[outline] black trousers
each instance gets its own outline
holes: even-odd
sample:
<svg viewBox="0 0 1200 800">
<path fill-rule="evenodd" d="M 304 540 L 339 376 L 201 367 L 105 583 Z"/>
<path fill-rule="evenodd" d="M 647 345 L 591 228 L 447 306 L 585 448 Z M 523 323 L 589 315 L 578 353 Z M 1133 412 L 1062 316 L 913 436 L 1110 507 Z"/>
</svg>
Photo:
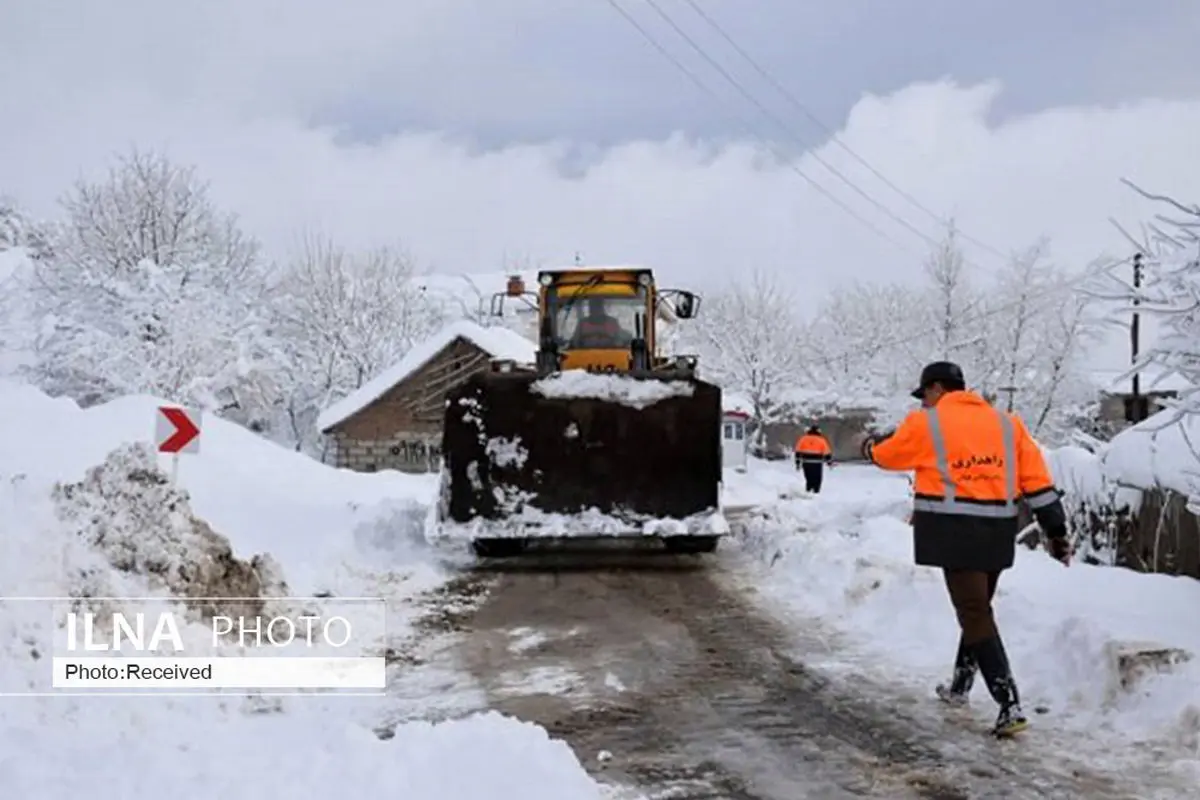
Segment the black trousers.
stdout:
<svg viewBox="0 0 1200 800">
<path fill-rule="evenodd" d="M 799 465 L 804 475 L 806 488 L 808 492 L 819 493 L 822 484 L 824 464 L 820 462 L 801 462 Z"/>
</svg>

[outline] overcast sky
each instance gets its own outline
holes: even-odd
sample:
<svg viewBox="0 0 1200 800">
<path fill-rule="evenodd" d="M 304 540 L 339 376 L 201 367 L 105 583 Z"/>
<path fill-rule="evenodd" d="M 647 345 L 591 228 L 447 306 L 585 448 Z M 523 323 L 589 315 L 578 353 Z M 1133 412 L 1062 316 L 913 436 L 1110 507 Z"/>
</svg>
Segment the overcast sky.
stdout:
<svg viewBox="0 0 1200 800">
<path fill-rule="evenodd" d="M 810 305 L 841 280 L 915 276 L 928 239 L 943 232 L 937 219 L 953 215 L 967 235 L 1004 252 L 1050 235 L 1055 256 L 1071 264 L 1125 248 L 1107 218 L 1135 223 L 1149 208 L 1117 183 L 1125 175 L 1160 191 L 1200 200 L 1200 73 L 1193 61 L 1200 30 L 1200 3 L 1168 0 L 1064 2 L 1021 0 L 694 0 L 726 34 L 804 107 L 782 96 L 683 0 L 636 0 L 236 0 L 168 4 L 159 0 L 0 0 L 0 188 L 43 214 L 75 176 L 99 174 L 111 153 L 137 143 L 199 166 L 218 198 L 279 253 L 302 226 L 317 226 L 353 244 L 401 239 L 427 264 L 444 271 L 483 271 L 517 255 L 539 262 L 568 262 L 578 249 L 587 260 L 649 262 L 673 280 L 701 285 L 755 266 L 782 273 Z M 717 98 L 699 89 L 613 8 L 619 5 Z M 970 254 L 979 271 L 996 267 L 996 258 L 980 247 Z M 733 89 L 705 58 L 714 59 L 754 100 Z M 871 168 L 919 202 L 921 208 L 880 180 Z M 670 24 L 692 36 L 699 54 Z"/>
</svg>

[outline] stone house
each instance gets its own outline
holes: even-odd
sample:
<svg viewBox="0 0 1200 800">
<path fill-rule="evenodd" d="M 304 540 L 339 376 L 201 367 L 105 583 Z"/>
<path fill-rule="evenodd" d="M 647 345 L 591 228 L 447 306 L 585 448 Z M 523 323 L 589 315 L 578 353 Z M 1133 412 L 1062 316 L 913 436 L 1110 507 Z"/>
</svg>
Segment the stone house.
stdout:
<svg viewBox="0 0 1200 800">
<path fill-rule="evenodd" d="M 1139 371 L 1139 393 L 1134 395 L 1131 377 L 1124 377 L 1120 370 L 1097 370 L 1092 377 L 1099 390 L 1098 421 L 1120 429 L 1152 416 L 1165 408 L 1164 401 L 1177 397 L 1181 391 L 1191 388 L 1190 383 L 1177 375 L 1163 375 L 1158 369 L 1146 368 Z"/>
<path fill-rule="evenodd" d="M 470 320 L 458 320 L 412 349 L 403 359 L 324 411 L 318 419 L 319 432 L 333 439 L 332 459 L 334 466 L 366 472 L 390 469 L 414 474 L 440 470 L 440 447 L 446 394 L 474 374 L 486 370 L 493 360 L 506 360 L 532 364 L 537 350 L 535 344 L 505 327 L 484 327 Z"/>
</svg>

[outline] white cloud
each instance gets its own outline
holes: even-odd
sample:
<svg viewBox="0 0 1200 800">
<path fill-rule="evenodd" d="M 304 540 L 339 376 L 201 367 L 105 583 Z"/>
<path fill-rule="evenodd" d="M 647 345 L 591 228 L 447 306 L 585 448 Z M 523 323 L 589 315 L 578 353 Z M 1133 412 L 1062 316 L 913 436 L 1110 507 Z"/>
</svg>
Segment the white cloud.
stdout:
<svg viewBox="0 0 1200 800">
<path fill-rule="evenodd" d="M 519 85 L 521 76 L 502 70 L 475 86 L 470 69 L 437 75 L 419 68 L 425 58 L 451 65 L 454 49 L 491 48 L 497 61 L 511 62 L 502 25 L 536 25 L 554 4 L 522 0 L 507 17 L 465 0 L 408 0 L 402 17 L 363 0 L 330 5 L 312 0 L 284 3 L 212 2 L 164 12 L 161 3 L 92 4 L 49 1 L 17 5 L 0 34 L 0 71 L 24 78 L 0 84 L 0 108 L 12 109 L 0 131 L 0 192 L 8 191 L 43 213 L 76 175 L 101 171 L 111 153 L 135 144 L 163 149 L 176 159 L 197 164 L 221 200 L 274 248 L 283 247 L 301 226 L 315 225 L 351 243 L 398 239 L 440 270 L 492 269 L 506 252 L 562 264 L 579 251 L 591 261 L 636 261 L 658 266 L 672 282 L 699 284 L 757 265 L 782 272 L 811 303 L 840 280 L 915 276 L 925 244 L 852 192 L 807 154 L 794 165 L 906 246 L 900 251 L 844 214 L 754 143 L 719 148 L 683 138 L 625 144 L 592 157 L 585 173 L 560 169 L 573 150 L 566 144 L 480 152 L 430 134 L 401 135 L 369 145 L 341 145 L 335 131 L 306 125 L 316 111 L 374 84 L 411 92 L 417 105 L 437 107 L 437 95 Z M 1080 263 L 1103 251 L 1127 249 L 1107 218 L 1138 222 L 1149 208 L 1117 181 L 1126 175 L 1157 191 L 1200 200 L 1200 164 L 1194 157 L 1200 102 L 1147 101 L 1116 108 L 1062 108 L 992 126 L 988 116 L 1000 86 L 914 85 L 888 97 L 864 97 L 852 110 L 841 139 L 891 180 L 944 216 L 954 215 L 965 232 L 1005 251 L 1049 234 L 1058 258 Z M 891 210 L 932 237 L 940 234 L 937 224 L 881 183 L 834 144 L 817 152 Z M 996 260 L 978 250 L 971 255 L 983 270 Z"/>
</svg>

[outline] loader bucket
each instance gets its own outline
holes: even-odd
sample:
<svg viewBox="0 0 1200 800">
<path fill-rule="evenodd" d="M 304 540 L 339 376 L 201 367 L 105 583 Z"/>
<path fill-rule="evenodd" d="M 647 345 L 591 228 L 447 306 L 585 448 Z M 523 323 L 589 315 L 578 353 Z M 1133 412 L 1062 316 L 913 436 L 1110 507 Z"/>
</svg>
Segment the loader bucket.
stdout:
<svg viewBox="0 0 1200 800">
<path fill-rule="evenodd" d="M 655 536 L 670 540 L 712 540 L 696 551 L 711 550 L 718 536 L 726 532 L 718 506 L 722 472 L 720 442 L 721 390 L 689 376 L 668 381 L 659 373 L 593 376 L 597 380 L 653 382 L 659 385 L 638 388 L 670 395 L 640 408 L 609 396 L 563 396 L 532 372 L 489 373 L 478 374 L 448 396 L 443 441 L 444 474 L 439 513 L 445 528 L 458 530 L 456 538 L 491 539 Z M 571 375 L 551 375 L 551 382 Z"/>
</svg>

